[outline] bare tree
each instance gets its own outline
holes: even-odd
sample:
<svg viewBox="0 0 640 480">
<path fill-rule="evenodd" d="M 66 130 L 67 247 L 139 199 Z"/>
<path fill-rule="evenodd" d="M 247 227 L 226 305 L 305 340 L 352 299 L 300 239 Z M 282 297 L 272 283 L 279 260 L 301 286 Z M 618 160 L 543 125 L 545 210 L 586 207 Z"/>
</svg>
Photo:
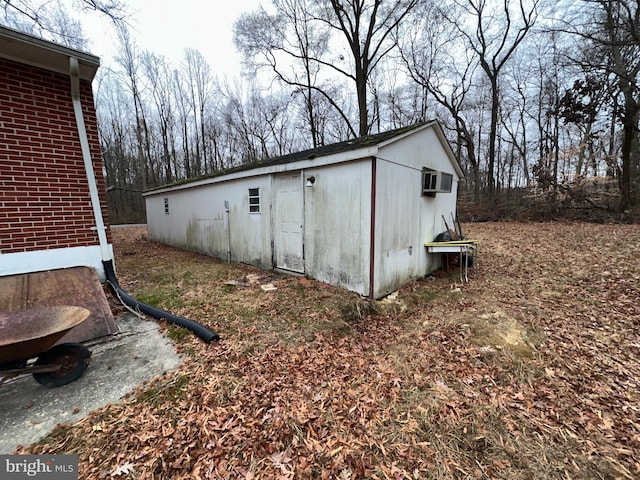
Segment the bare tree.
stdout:
<svg viewBox="0 0 640 480">
<path fill-rule="evenodd" d="M 176 106 L 177 117 L 176 121 L 179 126 L 182 145 L 183 167 L 186 178 L 192 177 L 194 171 L 192 163 L 191 146 L 191 135 L 192 133 L 190 120 L 192 119 L 191 96 L 182 72 L 178 69 L 173 69 L 173 89 Z M 198 142 L 197 137 L 194 143 Z"/>
<path fill-rule="evenodd" d="M 535 123 L 536 113 L 541 107 L 536 105 L 536 81 L 539 66 L 536 62 L 532 62 L 528 50 L 537 48 L 535 44 L 529 43 L 514 60 L 505 74 L 503 84 L 504 106 L 501 110 L 500 121 L 504 131 L 505 141 L 511 145 L 513 153 L 512 159 L 514 163 L 518 157 L 521 161 L 520 166 L 510 165 L 510 169 L 521 169 L 525 186 L 529 187 L 532 183 L 530 172 L 530 156 L 535 152 L 536 136 Z"/>
<path fill-rule="evenodd" d="M 107 192 L 107 197 L 110 217 L 114 223 L 140 223 L 145 221 L 145 210 L 144 201 L 140 194 L 142 192 L 140 166 L 137 160 L 136 152 L 135 121 L 130 99 L 127 90 L 120 77 L 112 72 L 100 69 L 94 83 L 98 117 L 98 123 Z"/>
<path fill-rule="evenodd" d="M 210 66 L 202 54 L 198 50 L 190 49 L 185 49 L 185 57 L 182 67 L 186 75 L 191 95 L 191 99 L 194 118 L 194 124 L 197 138 L 196 149 L 196 162 L 195 173 L 198 175 L 216 170 L 218 166 L 209 164 L 209 154 L 205 137 L 205 111 L 210 100 L 214 85 L 214 79 Z"/>
<path fill-rule="evenodd" d="M 502 0 L 500 8 L 492 8 L 496 4 L 483 0 L 453 0 L 473 23 L 472 28 L 468 29 L 466 24 L 460 21 L 460 17 L 448 16 L 449 21 L 453 23 L 464 38 L 468 47 L 475 53 L 482 69 L 488 78 L 491 88 L 491 114 L 487 173 L 488 177 L 488 190 L 490 198 L 495 196 L 496 190 L 495 169 L 497 132 L 500 102 L 499 77 L 505 65 L 534 25 L 537 18 L 537 9 L 539 0 Z"/>
<path fill-rule="evenodd" d="M 640 116 L 640 86 L 638 78 L 640 71 L 640 3 L 636 0 L 582 0 L 583 14 L 589 15 L 590 21 L 579 26 L 574 32 L 591 45 L 590 54 L 581 60 L 582 63 L 599 70 L 606 72 L 614 78 L 617 94 L 621 97 L 619 114 L 622 124 L 623 135 L 621 151 L 622 172 L 619 210 L 623 212 L 638 202 L 638 178 L 640 170 L 640 157 L 638 135 Z"/>
<path fill-rule="evenodd" d="M 116 58 L 116 61 L 124 71 L 132 97 L 135 116 L 135 125 L 137 144 L 137 156 L 139 165 L 142 165 L 141 184 L 144 191 L 149 185 L 151 171 L 150 166 L 151 151 L 149 128 L 145 113 L 140 82 L 140 76 L 138 71 L 140 67 L 140 56 L 136 46 L 130 36 L 129 32 L 125 26 L 120 26 L 118 30 L 118 36 L 120 44 L 119 53 Z"/>
<path fill-rule="evenodd" d="M 412 81 L 421 86 L 443 107 L 454 123 L 459 154 L 464 150 L 464 157 L 472 170 L 474 201 L 480 201 L 481 168 L 477 153 L 477 143 L 474 135 L 478 130 L 470 114 L 473 109 L 471 98 L 478 63 L 459 43 L 460 37 L 452 23 L 443 22 L 443 12 L 437 7 L 429 5 L 424 8 L 414 24 L 404 30 L 400 37 L 400 53 L 406 69 Z"/>
<path fill-rule="evenodd" d="M 322 2 L 307 0 L 274 0 L 273 5 L 276 11 L 273 15 L 262 9 L 243 16 L 235 23 L 235 43 L 255 69 L 265 65 L 273 70 L 277 79 L 304 94 L 308 123 L 314 145 L 318 144 L 320 134 L 314 113 L 317 95 L 321 96 L 334 107 L 345 123 L 351 136 L 367 135 L 373 123 L 370 113 L 369 82 L 380 63 L 395 47 L 393 32 L 415 7 L 419 0 L 399 0 L 390 4 L 379 0 L 334 0 Z M 358 122 L 354 125 L 350 113 L 350 99 L 348 95 L 335 98 L 332 87 L 341 80 L 355 85 Z M 340 41 L 346 41 L 345 48 L 339 47 Z"/>
<path fill-rule="evenodd" d="M 590 155 L 587 159 L 588 152 L 592 154 L 594 148 L 593 144 L 595 140 L 594 130 L 597 118 L 609 96 L 608 85 L 604 84 L 602 79 L 587 74 L 584 78 L 576 80 L 571 88 L 566 89 L 559 102 L 560 114 L 565 123 L 573 125 L 578 132 L 578 152 L 575 170 L 576 176 L 581 177 L 585 172 L 585 159 L 588 165 L 596 160 Z"/>
<path fill-rule="evenodd" d="M 174 128 L 175 122 L 171 83 L 172 78 L 171 69 L 164 57 L 146 51 L 142 56 L 141 62 L 147 79 L 149 83 L 152 98 L 155 105 L 157 116 L 157 123 L 159 128 L 162 147 L 162 160 L 161 164 L 164 171 L 163 182 L 173 182 L 177 174 L 173 156 L 174 146 L 173 142 L 174 138 Z"/>
<path fill-rule="evenodd" d="M 272 0 L 275 13 L 269 14 L 264 8 L 242 15 L 234 24 L 234 40 L 237 47 L 244 54 L 246 66 L 253 71 L 259 71 L 265 67 L 272 71 L 276 79 L 292 88 L 295 96 L 302 99 L 304 117 L 314 147 L 320 145 L 322 135 L 318 125 L 319 120 L 315 110 L 321 96 L 329 101 L 338 112 L 343 111 L 327 87 L 319 78 L 320 69 L 330 63 L 323 58 L 328 51 L 329 31 L 325 26 L 318 22 L 313 13 L 313 2 L 306 0 Z M 346 123 L 350 120 L 343 114 Z"/>
<path fill-rule="evenodd" d="M 65 6 L 60 0 L 52 0 L 45 2 L 34 0 L 0 0 L 0 23 L 15 29 L 59 43 L 71 48 L 80 49 L 85 49 L 88 43 L 80 24 L 66 11 Z M 119 0 L 75 0 L 73 5 L 74 9 L 84 12 L 94 11 L 106 16 L 118 24 L 122 22 L 126 16 L 124 4 Z"/>
<path fill-rule="evenodd" d="M 638 138 L 638 132 L 640 116 L 640 86 L 638 82 L 638 76 L 640 72 L 640 12 L 638 0 L 582 0 L 581 2 L 567 5 L 567 12 L 556 27 L 557 30 L 573 35 L 576 39 L 575 53 L 567 55 L 571 62 L 581 67 L 584 75 L 600 76 L 613 86 L 611 96 L 613 116 L 610 126 L 611 137 L 608 158 L 615 154 L 615 139 L 616 122 L 622 125 L 622 138 L 619 156 L 621 163 L 619 211 L 623 212 L 639 202 L 638 193 L 640 181 L 640 148 Z M 613 170 L 613 165 L 609 165 L 609 173 Z"/>
<path fill-rule="evenodd" d="M 230 136 L 230 147 L 231 166 L 253 163 L 270 157 L 267 139 L 268 131 L 257 114 L 257 105 L 260 101 L 258 90 L 254 87 L 250 87 L 245 99 L 244 86 L 237 82 L 233 84 L 224 84 L 225 107 L 223 111 L 225 126 Z"/>
<path fill-rule="evenodd" d="M 359 136 L 368 135 L 372 122 L 369 114 L 368 79 L 378 65 L 396 46 L 393 34 L 399 25 L 418 4 L 418 0 L 398 0 L 390 4 L 379 0 L 330 0 L 330 6 L 324 9 L 326 22 L 332 29 L 341 33 L 346 40 L 352 63 L 353 71 L 333 67 L 355 83 L 357 101 L 359 117 Z"/>
<path fill-rule="evenodd" d="M 392 72 L 392 78 L 387 83 L 387 88 L 383 93 L 383 108 L 385 111 L 382 115 L 385 119 L 387 124 L 393 129 L 425 121 L 430 118 L 434 118 L 433 105 L 431 105 L 427 90 L 420 84 L 413 81 L 398 83 L 393 83 L 398 76 L 396 72 Z"/>
</svg>

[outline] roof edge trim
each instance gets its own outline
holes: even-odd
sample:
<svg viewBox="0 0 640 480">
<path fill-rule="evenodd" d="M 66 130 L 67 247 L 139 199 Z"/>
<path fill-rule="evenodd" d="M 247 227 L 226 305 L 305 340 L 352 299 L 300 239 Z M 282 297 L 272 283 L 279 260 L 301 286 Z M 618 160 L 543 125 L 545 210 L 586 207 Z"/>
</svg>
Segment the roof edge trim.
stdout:
<svg viewBox="0 0 640 480">
<path fill-rule="evenodd" d="M 0 57 L 53 71 L 60 73 L 68 73 L 68 65 L 70 57 L 76 58 L 85 67 L 81 69 L 81 79 L 92 80 L 100 65 L 100 57 L 46 40 L 0 25 Z M 67 67 L 62 69 L 61 65 Z"/>
</svg>

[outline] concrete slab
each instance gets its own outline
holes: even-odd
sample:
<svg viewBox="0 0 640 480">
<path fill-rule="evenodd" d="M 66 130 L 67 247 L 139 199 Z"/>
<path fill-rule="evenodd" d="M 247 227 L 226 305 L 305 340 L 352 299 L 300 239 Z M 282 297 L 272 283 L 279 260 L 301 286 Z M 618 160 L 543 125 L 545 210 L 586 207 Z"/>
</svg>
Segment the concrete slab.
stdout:
<svg viewBox="0 0 640 480">
<path fill-rule="evenodd" d="M 20 445 L 26 445 L 36 442 L 45 436 L 59 423 L 79 421 L 91 411 L 111 403 L 118 403 L 126 393 L 159 375 L 177 368 L 181 361 L 170 340 L 160 333 L 158 323 L 150 320 L 141 319 L 128 312 L 119 317 L 117 321 L 120 332 L 110 337 L 85 344 L 92 352 L 92 362 L 83 376 L 74 382 L 58 388 L 48 388 L 39 384 L 30 376 L 23 376 L 12 380 L 0 387 L 0 454 L 10 454 Z"/>
</svg>

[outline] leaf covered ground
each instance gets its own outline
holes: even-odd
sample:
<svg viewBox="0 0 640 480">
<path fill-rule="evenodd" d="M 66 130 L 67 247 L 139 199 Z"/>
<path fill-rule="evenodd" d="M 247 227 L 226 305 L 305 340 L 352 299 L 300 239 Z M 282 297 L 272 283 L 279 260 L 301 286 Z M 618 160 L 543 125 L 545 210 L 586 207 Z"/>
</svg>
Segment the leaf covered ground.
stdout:
<svg viewBox="0 0 640 480">
<path fill-rule="evenodd" d="M 112 231 L 120 284 L 139 299 L 204 323 L 221 334 L 221 342 L 207 345 L 180 328 L 163 327 L 185 358 L 178 370 L 158 378 L 119 403 L 96 411 L 75 425 L 61 425 L 41 443 L 19 449 L 20 453 L 78 453 L 81 478 L 183 479 L 278 479 L 301 478 L 340 479 L 627 479 L 640 478 L 640 232 L 638 225 L 599 225 L 583 223 L 482 223 L 465 225 L 466 236 L 480 240 L 480 254 L 469 283 L 459 282 L 457 271 L 439 272 L 404 286 L 392 300 L 371 304 L 348 292 L 312 281 L 222 261 L 149 242 L 142 227 Z M 265 292 L 259 286 L 270 282 L 277 290 Z"/>
</svg>

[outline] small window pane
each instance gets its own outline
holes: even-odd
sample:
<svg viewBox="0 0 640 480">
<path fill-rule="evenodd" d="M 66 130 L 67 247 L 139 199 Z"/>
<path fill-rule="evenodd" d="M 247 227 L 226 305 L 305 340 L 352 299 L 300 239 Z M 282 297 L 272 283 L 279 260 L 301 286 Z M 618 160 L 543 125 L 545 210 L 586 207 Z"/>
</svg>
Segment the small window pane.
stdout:
<svg viewBox="0 0 640 480">
<path fill-rule="evenodd" d="M 422 171 L 422 194 L 432 196 L 435 190 L 437 181 L 437 172 L 433 170 L 429 169 L 425 167 Z"/>
<path fill-rule="evenodd" d="M 260 213 L 260 188 L 248 188 L 249 196 L 249 213 Z"/>
<path fill-rule="evenodd" d="M 164 198 L 164 210 L 165 214 L 169 214 L 169 200 L 168 198 Z"/>
<path fill-rule="evenodd" d="M 444 173 L 442 173 L 441 183 L 440 187 L 442 192 L 451 192 L 452 188 L 453 176 L 452 174 Z"/>
</svg>

